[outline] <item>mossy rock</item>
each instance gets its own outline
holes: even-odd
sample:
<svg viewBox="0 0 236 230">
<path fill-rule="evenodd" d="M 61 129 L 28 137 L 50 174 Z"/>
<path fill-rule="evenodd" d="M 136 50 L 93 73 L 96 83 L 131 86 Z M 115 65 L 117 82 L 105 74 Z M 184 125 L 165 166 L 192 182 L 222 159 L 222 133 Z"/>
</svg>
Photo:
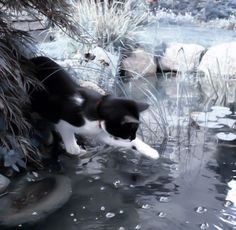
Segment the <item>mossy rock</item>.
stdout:
<svg viewBox="0 0 236 230">
<path fill-rule="evenodd" d="M 0 199 L 0 226 L 5 227 L 14 227 L 20 225 L 29 225 L 33 224 L 42 220 L 63 206 L 69 199 L 72 193 L 71 182 L 69 178 L 65 176 L 59 175 L 49 175 L 42 178 L 43 179 L 32 180 L 28 181 L 28 176 L 24 176 L 9 189 L 9 193 Z"/>
</svg>

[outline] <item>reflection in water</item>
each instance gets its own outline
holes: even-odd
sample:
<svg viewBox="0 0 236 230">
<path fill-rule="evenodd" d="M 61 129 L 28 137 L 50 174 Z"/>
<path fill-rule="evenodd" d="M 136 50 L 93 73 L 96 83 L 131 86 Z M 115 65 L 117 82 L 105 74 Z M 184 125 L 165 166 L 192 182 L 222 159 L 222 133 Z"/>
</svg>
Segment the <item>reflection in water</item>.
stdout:
<svg viewBox="0 0 236 230">
<path fill-rule="evenodd" d="M 222 208 L 219 214 L 219 219 L 223 222 L 225 227 L 226 226 L 230 229 L 231 229 L 236 226 L 236 180 L 235 182 L 236 174 L 236 161 L 235 150 L 234 148 L 226 147 L 226 145 L 223 149 L 222 147 L 218 149 L 217 157 L 218 167 L 212 168 L 213 169 L 218 173 L 219 173 L 221 177 L 220 180 L 223 184 L 222 186 L 216 185 L 217 191 L 218 189 L 218 194 L 224 194 L 224 196 L 222 200 Z"/>
<path fill-rule="evenodd" d="M 64 156 L 62 162 L 64 170 L 73 180 L 73 196 L 66 205 L 43 222 L 32 229 L 65 229 L 72 230 L 76 229 L 85 230 L 96 229 L 100 230 L 107 229 L 151 229 L 169 230 L 178 229 L 184 230 L 195 229 L 232 229 L 235 224 L 235 183 L 234 179 L 235 171 L 235 157 L 232 148 L 218 148 L 202 145 L 195 146 L 192 151 L 183 147 L 174 149 L 173 146 L 167 146 L 167 153 L 157 163 L 135 155 L 131 152 L 101 148 L 99 154 L 85 164 L 83 160 L 77 162 Z M 178 157 L 174 161 L 169 159 L 167 154 L 174 151 Z M 186 168 L 186 163 L 192 165 Z M 192 155 L 186 158 L 185 154 Z"/>
</svg>

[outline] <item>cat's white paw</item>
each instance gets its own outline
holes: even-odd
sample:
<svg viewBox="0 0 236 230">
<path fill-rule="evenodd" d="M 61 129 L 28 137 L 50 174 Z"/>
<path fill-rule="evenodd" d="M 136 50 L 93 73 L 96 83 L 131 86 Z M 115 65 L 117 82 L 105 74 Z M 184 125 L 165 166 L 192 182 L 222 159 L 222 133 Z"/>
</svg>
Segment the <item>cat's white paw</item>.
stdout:
<svg viewBox="0 0 236 230">
<path fill-rule="evenodd" d="M 153 148 L 142 141 L 140 139 L 137 138 L 131 142 L 135 145 L 133 147 L 140 153 L 144 155 L 153 159 L 158 159 L 160 157 L 158 151 Z"/>
<path fill-rule="evenodd" d="M 158 159 L 160 156 L 158 151 L 153 148 L 149 146 L 149 149 L 147 151 L 146 150 L 144 154 L 149 157 L 154 159 Z"/>
<path fill-rule="evenodd" d="M 66 152 L 71 156 L 81 156 L 85 154 L 86 154 L 86 150 L 82 149 L 81 149 L 79 145 L 71 145 L 66 147 Z"/>
</svg>

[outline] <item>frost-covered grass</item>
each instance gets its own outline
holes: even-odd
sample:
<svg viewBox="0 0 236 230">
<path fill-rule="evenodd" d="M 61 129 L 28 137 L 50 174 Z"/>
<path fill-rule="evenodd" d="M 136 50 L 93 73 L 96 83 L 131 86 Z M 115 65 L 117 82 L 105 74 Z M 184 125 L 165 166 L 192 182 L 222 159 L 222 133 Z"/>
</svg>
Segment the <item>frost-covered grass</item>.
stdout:
<svg viewBox="0 0 236 230">
<path fill-rule="evenodd" d="M 229 30 L 236 30 L 236 16 L 232 15 L 227 19 L 218 19 L 212 20 L 206 23 L 205 24 L 209 27 L 217 28 L 221 28 Z"/>
<path fill-rule="evenodd" d="M 197 18 L 191 14 L 191 12 L 183 14 L 177 14 L 170 10 L 163 9 L 159 9 L 156 15 L 157 16 L 150 16 L 151 20 L 156 20 L 159 22 L 181 25 L 195 25 L 199 26 L 199 25 L 205 28 L 215 28 L 231 30 L 236 30 L 236 19 L 235 15 L 231 15 L 228 19 L 224 19 L 218 18 L 213 20 L 207 21 L 203 21 Z"/>
<path fill-rule="evenodd" d="M 80 1 L 76 4 L 77 12 L 75 16 L 75 19 L 82 28 L 84 28 L 84 34 L 81 36 L 86 36 L 91 42 L 97 44 L 102 47 L 106 48 L 110 46 L 114 48 L 131 48 L 136 44 L 135 40 L 137 32 L 140 32 L 143 28 L 143 23 L 147 23 L 147 14 L 144 12 L 140 12 L 132 11 L 131 7 L 138 3 L 132 0 L 129 0 L 124 3 L 117 3 L 115 0 L 112 5 L 109 5 L 107 0 L 105 0 L 103 4 L 101 3 L 96 4 L 95 1 Z"/>
</svg>

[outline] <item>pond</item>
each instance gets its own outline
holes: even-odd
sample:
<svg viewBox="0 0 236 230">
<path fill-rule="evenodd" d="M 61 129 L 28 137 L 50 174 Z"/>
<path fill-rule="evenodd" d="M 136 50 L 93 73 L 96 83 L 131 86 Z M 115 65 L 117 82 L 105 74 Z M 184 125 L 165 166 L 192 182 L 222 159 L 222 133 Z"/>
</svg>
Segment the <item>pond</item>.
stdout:
<svg viewBox="0 0 236 230">
<path fill-rule="evenodd" d="M 29 228 L 22 225 L 21 229 L 49 230 L 56 229 L 105 230 L 142 229 L 146 230 L 163 229 L 169 230 L 178 229 L 185 230 L 204 229 L 229 230 L 236 229 L 236 165 L 235 142 L 226 143 L 222 142 L 217 143 L 215 135 L 219 130 L 191 127 L 188 134 L 188 128 L 183 126 L 179 133 L 179 138 L 170 139 L 167 144 L 157 146 L 161 154 L 161 158 L 155 161 L 138 155 L 131 151 L 115 149 L 111 147 L 96 146 L 91 148 L 91 157 L 85 157 L 81 159 L 72 159 L 66 156 L 60 156 L 61 172 L 72 179 L 72 197 L 64 206 L 42 222 Z M 166 88 L 166 80 L 159 84 Z M 154 79 L 151 84 L 156 84 Z M 172 102 L 177 99 L 173 98 Z"/>
<path fill-rule="evenodd" d="M 86 159 L 78 161 L 63 157 L 62 164 L 65 172 L 73 181 L 72 187 L 73 193 L 71 198 L 65 206 L 50 216 L 43 222 L 28 229 L 84 229 L 151 229 L 166 229 L 170 230 L 177 229 L 219 229 L 230 230 L 235 228 L 236 220 L 235 192 L 236 164 L 235 148 L 217 146 L 212 140 L 212 132 L 205 136 L 199 133 L 196 138 L 200 141 L 190 148 L 185 146 L 177 148 L 175 144 L 167 146 L 160 159 L 155 162 L 149 159 L 139 157 L 131 153 L 127 153 L 110 149 L 100 149 L 99 154 L 90 161 Z M 176 160 L 171 160 L 173 155 L 177 156 Z M 232 183 L 235 188 L 231 189 Z"/>
<path fill-rule="evenodd" d="M 99 146 L 91 148 L 91 152 L 95 154 L 91 158 L 87 157 L 80 159 L 72 159 L 66 156 L 60 156 L 60 168 L 59 172 L 71 178 L 72 184 L 72 196 L 64 206 L 39 223 L 32 226 L 18 226 L 19 229 L 50 230 L 54 229 L 61 230 L 129 230 L 133 229 L 154 230 L 193 230 L 202 229 L 231 230 L 236 229 L 236 145 L 235 141 L 228 143 L 216 141 L 216 135 L 221 129 L 216 130 L 196 127 L 180 126 L 178 138 L 170 138 L 168 142 L 157 146 L 161 154 L 161 158 L 155 161 L 138 155 L 131 151 L 120 150 L 109 147 L 103 147 Z M 208 46 L 223 42 L 235 40 L 235 31 L 197 27 L 190 25 L 186 26 L 166 24 L 160 24 L 148 29 L 140 38 L 150 43 L 164 41 L 192 42 Z M 166 96 L 164 91 L 169 82 L 165 81 L 159 90 Z M 191 100 L 195 107 L 199 109 L 195 94 Z M 170 106 L 176 105 L 176 97 L 170 99 Z M 140 87 L 134 87 L 136 95 Z M 156 79 L 152 80 L 153 85 L 157 84 Z"/>
</svg>

